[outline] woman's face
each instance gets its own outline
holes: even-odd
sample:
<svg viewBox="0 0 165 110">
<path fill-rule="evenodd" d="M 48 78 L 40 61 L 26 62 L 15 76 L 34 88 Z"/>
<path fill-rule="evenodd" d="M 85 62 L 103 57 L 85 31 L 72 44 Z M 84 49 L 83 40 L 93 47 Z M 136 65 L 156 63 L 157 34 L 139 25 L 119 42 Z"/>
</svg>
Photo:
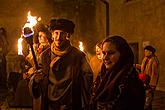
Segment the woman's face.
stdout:
<svg viewBox="0 0 165 110">
<path fill-rule="evenodd" d="M 109 42 L 105 42 L 103 45 L 102 54 L 103 52 L 103 62 L 106 67 L 106 69 L 111 71 L 112 69 L 115 65 L 116 63 L 117 65 L 120 56 L 120 52 L 117 50 L 115 45 Z"/>
<path fill-rule="evenodd" d="M 96 49 L 96 55 L 98 59 L 102 59 L 102 51 L 100 47 L 96 46 L 95 51 Z"/>
<path fill-rule="evenodd" d="M 39 36 L 38 40 L 39 38 L 39 43 L 48 43 L 48 40 L 45 33 L 43 32 L 39 32 Z"/>
</svg>

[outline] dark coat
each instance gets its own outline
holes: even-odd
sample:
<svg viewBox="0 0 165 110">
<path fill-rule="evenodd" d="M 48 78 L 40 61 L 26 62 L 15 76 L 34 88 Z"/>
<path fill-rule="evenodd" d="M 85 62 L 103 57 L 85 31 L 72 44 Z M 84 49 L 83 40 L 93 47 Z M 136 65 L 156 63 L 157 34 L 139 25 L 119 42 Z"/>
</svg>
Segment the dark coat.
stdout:
<svg viewBox="0 0 165 110">
<path fill-rule="evenodd" d="M 125 72 L 127 71 L 123 71 L 124 74 L 120 77 L 119 77 L 113 82 L 113 79 L 115 78 L 110 78 L 108 75 L 105 77 L 109 77 L 108 79 L 101 79 L 105 81 L 100 82 L 96 91 L 97 91 L 93 99 L 92 100 L 92 104 L 91 110 L 144 110 L 145 95 L 145 91 L 143 85 L 143 84 L 139 78 L 137 77 L 137 73 L 135 69 L 133 69 L 129 72 L 128 70 L 126 74 Z M 102 74 L 100 72 L 100 76 L 98 76 L 103 78 Z M 112 85 L 109 83 L 107 82 L 111 82 L 112 84 Z M 120 71 L 119 73 L 116 74 L 120 74 Z M 113 75 L 110 76 L 113 77 Z M 111 74 L 113 74 L 112 72 Z M 111 79 L 112 81 L 110 81 Z M 113 85 L 115 86 L 112 86 Z"/>
<path fill-rule="evenodd" d="M 143 83 L 139 79 L 136 74 L 137 74 L 135 70 L 128 76 L 128 81 L 127 86 L 125 91 L 121 96 L 119 100 L 116 105 L 115 105 L 113 110 L 144 110 L 145 96 L 145 91 L 143 85 Z"/>
<path fill-rule="evenodd" d="M 30 79 L 29 86 L 29 90 L 31 95 L 33 98 L 33 110 L 44 110 L 45 107 L 46 109 L 48 101 L 47 100 L 47 89 L 48 79 L 48 75 L 50 60 L 51 60 L 50 57 L 50 47 L 48 47 L 45 49 L 39 54 L 36 53 L 36 55 L 40 69 L 42 66 L 42 68 L 44 72 L 45 76 L 41 83 L 39 84 L 35 84 L 37 83 L 33 82 L 33 80 L 35 76 L 35 73 Z M 33 66 L 32 68 L 34 68 Z M 42 107 L 43 109 L 41 109 Z"/>
<path fill-rule="evenodd" d="M 46 66 L 46 70 L 49 70 L 48 72 L 49 74 L 45 79 L 46 84 L 43 84 L 45 86 L 41 86 L 42 84 L 37 84 L 32 81 L 34 80 L 31 80 L 30 89 L 31 87 L 32 93 L 34 98 L 39 98 L 41 95 L 45 95 L 44 96 L 41 100 L 41 110 L 49 110 L 47 106 L 52 107 L 57 110 L 61 109 L 61 108 L 69 110 L 81 110 L 81 109 L 86 107 L 89 103 L 90 93 L 90 88 L 93 81 L 92 71 L 86 59 L 85 58 L 85 54 L 81 52 L 77 49 L 73 47 L 71 51 L 65 55 L 59 58 L 55 55 L 50 54 L 52 58 L 51 63 L 49 67 L 51 67 L 48 69 Z M 46 87 L 43 90 L 42 87 Z M 48 59 L 47 62 L 49 61 Z"/>
</svg>

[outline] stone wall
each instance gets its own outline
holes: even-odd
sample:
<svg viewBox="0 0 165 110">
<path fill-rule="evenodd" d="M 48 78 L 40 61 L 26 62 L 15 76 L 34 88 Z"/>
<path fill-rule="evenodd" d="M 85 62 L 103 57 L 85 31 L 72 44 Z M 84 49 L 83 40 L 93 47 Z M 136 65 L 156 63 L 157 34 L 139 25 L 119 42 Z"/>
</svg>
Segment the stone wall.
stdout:
<svg viewBox="0 0 165 110">
<path fill-rule="evenodd" d="M 117 1 L 110 0 L 110 34 L 112 35 L 116 35 L 116 34 L 124 36 L 129 42 L 138 42 L 139 46 L 139 62 L 140 64 L 143 57 L 144 52 L 143 51 L 143 46 L 147 44 L 150 44 L 154 46 L 157 50 L 156 54 L 158 57 L 160 61 L 160 76 L 157 89 L 165 91 L 165 80 L 164 82 L 165 76 L 165 68 L 163 68 L 165 65 L 163 62 L 165 59 L 164 55 L 165 49 L 164 43 L 165 39 L 164 34 L 165 36 L 165 30 L 164 32 L 165 26 L 165 20 L 164 22 L 165 16 L 165 1 L 163 0 L 128 0 L 130 1 L 126 2 L 123 0 L 115 0 Z"/>
</svg>

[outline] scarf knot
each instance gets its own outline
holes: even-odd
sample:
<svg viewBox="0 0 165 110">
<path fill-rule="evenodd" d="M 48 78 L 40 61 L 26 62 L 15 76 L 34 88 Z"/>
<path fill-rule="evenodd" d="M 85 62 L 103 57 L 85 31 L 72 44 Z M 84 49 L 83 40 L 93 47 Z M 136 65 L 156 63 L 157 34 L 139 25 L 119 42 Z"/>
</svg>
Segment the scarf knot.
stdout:
<svg viewBox="0 0 165 110">
<path fill-rule="evenodd" d="M 71 51 L 72 47 L 69 40 L 67 41 L 66 42 L 63 47 L 64 48 L 59 48 L 54 44 L 56 43 L 52 43 L 51 46 L 51 51 L 56 55 L 60 57 L 65 55 L 66 54 Z"/>
</svg>

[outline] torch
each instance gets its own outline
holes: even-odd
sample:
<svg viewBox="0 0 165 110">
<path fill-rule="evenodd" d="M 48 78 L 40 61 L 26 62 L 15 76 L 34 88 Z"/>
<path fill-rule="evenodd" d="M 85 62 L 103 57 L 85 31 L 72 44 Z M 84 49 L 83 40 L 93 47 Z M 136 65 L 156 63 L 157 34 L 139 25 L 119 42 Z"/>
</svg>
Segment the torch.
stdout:
<svg viewBox="0 0 165 110">
<path fill-rule="evenodd" d="M 22 48 L 22 44 L 23 38 L 22 37 L 18 39 L 18 54 L 19 56 L 23 56 Z"/>
<path fill-rule="evenodd" d="M 33 58 L 35 68 L 38 69 L 39 69 L 37 61 L 34 50 L 33 45 L 33 39 L 34 31 L 29 28 L 30 27 L 25 27 L 23 30 L 23 34 L 25 35 L 23 35 L 26 42 L 29 44 Z"/>
<path fill-rule="evenodd" d="M 79 48 L 83 53 L 84 51 L 83 42 L 81 41 L 79 41 Z"/>
<path fill-rule="evenodd" d="M 89 61 L 88 55 L 89 56 L 87 52 L 85 51 L 84 46 L 82 41 L 79 41 L 79 50 L 86 54 L 86 59 Z"/>
<path fill-rule="evenodd" d="M 35 26 L 37 23 L 37 19 L 36 18 L 38 17 L 35 17 L 31 16 L 30 11 L 28 13 L 28 17 L 26 18 L 28 18 L 27 22 L 24 26 L 22 32 L 23 30 L 23 36 L 25 41 L 29 44 L 33 58 L 35 68 L 38 69 L 39 69 L 39 68 L 35 54 L 33 46 L 33 37 L 34 33 L 33 26 Z"/>
<path fill-rule="evenodd" d="M 23 37 L 21 36 L 18 40 L 18 55 L 19 61 L 18 62 L 20 66 L 21 73 L 23 73 L 27 70 L 24 69 L 25 63 L 23 54 L 22 49 L 22 45 Z"/>
</svg>

